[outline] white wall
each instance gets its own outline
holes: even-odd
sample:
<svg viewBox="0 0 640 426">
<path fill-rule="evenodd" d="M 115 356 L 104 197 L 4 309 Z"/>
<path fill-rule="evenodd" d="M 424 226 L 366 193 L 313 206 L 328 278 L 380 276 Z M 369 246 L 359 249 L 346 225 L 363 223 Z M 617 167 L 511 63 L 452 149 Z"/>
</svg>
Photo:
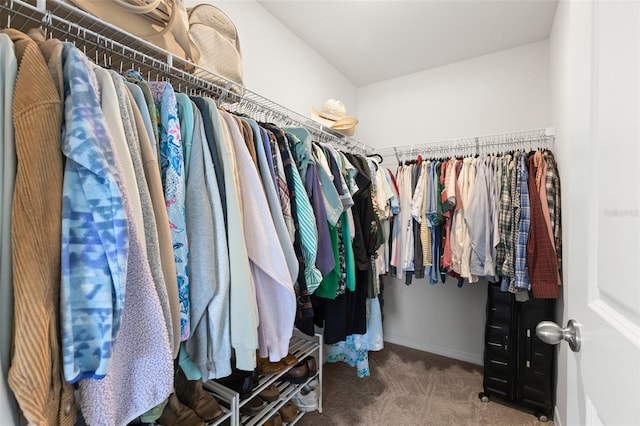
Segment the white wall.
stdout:
<svg viewBox="0 0 640 426">
<path fill-rule="evenodd" d="M 363 87 L 358 90 L 359 133 L 361 139 L 378 148 L 423 143 L 439 140 L 548 127 L 553 125 L 549 110 L 549 52 L 547 40 Z M 385 340 L 482 365 L 487 282 L 457 287 L 453 279 L 442 285 L 431 286 L 424 280 L 417 280 L 409 287 L 397 279 L 385 279 L 384 331 Z"/>
<path fill-rule="evenodd" d="M 358 117 L 360 121 L 359 138 L 371 145 L 379 148 L 482 135 L 546 127 L 550 124 L 549 106 L 548 41 L 543 41 L 440 67 L 358 88 Z"/>
<path fill-rule="evenodd" d="M 322 57 L 277 20 L 254 0 L 237 1 L 221 0 L 185 0 L 185 5 L 189 7 L 205 2 L 215 5 L 228 15 L 236 26 L 240 39 L 243 61 L 245 86 L 252 91 L 289 109 L 308 117 L 311 105 L 319 110 L 327 99 L 334 98 L 343 100 L 348 114 L 357 114 L 356 86 Z"/>
</svg>

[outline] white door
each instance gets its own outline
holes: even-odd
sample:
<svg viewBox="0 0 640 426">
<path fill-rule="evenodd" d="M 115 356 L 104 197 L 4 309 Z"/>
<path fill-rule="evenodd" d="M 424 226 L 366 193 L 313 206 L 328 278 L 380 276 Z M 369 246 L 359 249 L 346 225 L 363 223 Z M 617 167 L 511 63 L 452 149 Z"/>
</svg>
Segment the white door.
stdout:
<svg viewBox="0 0 640 426">
<path fill-rule="evenodd" d="M 570 113 L 570 158 L 564 158 L 563 166 L 568 168 L 568 214 L 563 217 L 567 232 L 565 310 L 564 319 L 575 319 L 581 326 L 582 346 L 579 352 L 562 353 L 561 359 L 566 359 L 567 424 L 572 425 L 640 425 L 640 1 L 598 1 L 572 5 L 582 19 L 571 24 L 584 26 L 581 31 L 574 31 L 571 36 L 587 40 L 572 40 L 569 44 L 586 46 L 573 77 L 581 82 L 573 85 L 572 100 L 585 100 L 587 105 L 572 105 L 577 110 Z M 562 352 L 569 348 L 563 342 Z"/>
</svg>

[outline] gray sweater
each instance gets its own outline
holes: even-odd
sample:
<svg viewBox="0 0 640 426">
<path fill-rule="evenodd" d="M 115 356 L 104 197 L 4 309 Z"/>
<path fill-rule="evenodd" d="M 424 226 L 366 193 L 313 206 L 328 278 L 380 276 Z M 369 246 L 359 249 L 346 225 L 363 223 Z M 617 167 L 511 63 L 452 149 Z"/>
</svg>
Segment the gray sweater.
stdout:
<svg viewBox="0 0 640 426">
<path fill-rule="evenodd" d="M 186 351 L 201 372 L 203 380 L 224 377 L 231 374 L 230 307 L 229 291 L 230 281 L 229 257 L 222 205 L 213 162 L 206 137 L 201 114 L 198 108 L 194 106 L 194 130 L 186 192 L 187 237 L 190 243 L 190 254 L 189 259 L 191 308 L 190 312 L 191 334 L 186 343 Z"/>
</svg>

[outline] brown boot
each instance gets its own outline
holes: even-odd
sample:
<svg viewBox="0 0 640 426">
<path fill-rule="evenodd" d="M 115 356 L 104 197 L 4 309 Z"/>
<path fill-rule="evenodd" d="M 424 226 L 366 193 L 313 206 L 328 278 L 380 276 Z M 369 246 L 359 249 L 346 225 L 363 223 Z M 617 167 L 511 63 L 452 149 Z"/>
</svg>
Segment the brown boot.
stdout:
<svg viewBox="0 0 640 426">
<path fill-rule="evenodd" d="M 192 409 L 199 417 L 207 423 L 210 422 L 224 414 L 216 399 L 210 394 L 204 390 L 203 383 L 199 380 L 187 380 L 182 369 L 178 368 L 175 375 L 175 389 L 179 400 L 188 407 Z"/>
<path fill-rule="evenodd" d="M 199 416 L 192 410 L 188 407 L 182 404 L 178 399 L 175 393 L 172 393 L 169 398 L 167 403 L 160 417 L 157 421 L 158 424 L 164 426 L 174 426 L 178 425 L 183 426 L 205 426 L 205 424 Z"/>
</svg>

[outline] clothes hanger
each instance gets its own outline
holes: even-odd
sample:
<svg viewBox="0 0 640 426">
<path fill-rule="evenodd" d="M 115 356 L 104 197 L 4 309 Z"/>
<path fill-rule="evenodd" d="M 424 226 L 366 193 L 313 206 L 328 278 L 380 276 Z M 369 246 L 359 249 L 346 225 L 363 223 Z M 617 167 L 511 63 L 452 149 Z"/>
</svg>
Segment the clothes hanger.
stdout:
<svg viewBox="0 0 640 426">
<path fill-rule="evenodd" d="M 369 154 L 365 157 L 374 158 L 378 159 L 380 164 L 383 163 L 383 158 L 380 154 L 376 153 L 372 154 Z"/>
</svg>

